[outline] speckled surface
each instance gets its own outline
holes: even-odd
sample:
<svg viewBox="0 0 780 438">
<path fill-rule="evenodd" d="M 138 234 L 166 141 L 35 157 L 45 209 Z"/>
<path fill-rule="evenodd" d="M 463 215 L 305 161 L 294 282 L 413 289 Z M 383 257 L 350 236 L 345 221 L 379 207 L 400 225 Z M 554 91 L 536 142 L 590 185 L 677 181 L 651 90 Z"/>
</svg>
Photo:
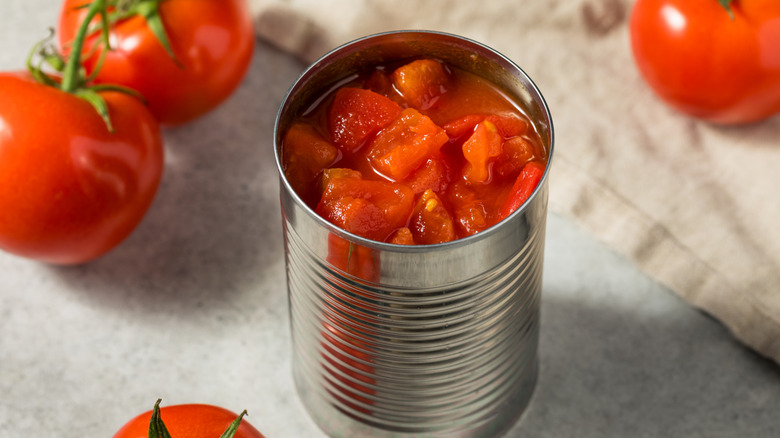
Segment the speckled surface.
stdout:
<svg viewBox="0 0 780 438">
<path fill-rule="evenodd" d="M 126 420 L 150 408 L 158 397 L 166 404 L 198 402 L 217 404 L 236 411 L 248 408 L 250 422 L 270 437 L 322 437 L 295 394 L 290 371 L 290 346 L 277 180 L 271 145 L 272 122 L 285 91 L 304 67 L 296 59 L 260 43 L 247 79 L 233 97 L 216 111 L 188 126 L 166 130 L 166 173 L 157 199 L 139 228 L 115 251 L 91 264 L 77 267 L 51 267 L 0 253 L 0 437 L 110 437 Z M 507 437 L 780 437 L 780 368 L 738 344 L 720 324 L 694 309 L 564 219 L 550 215 L 542 307 L 540 380 L 528 411 Z M 21 68 L 29 47 L 56 21 L 58 0 L 12 0 L 0 16 L 0 70 Z"/>
</svg>

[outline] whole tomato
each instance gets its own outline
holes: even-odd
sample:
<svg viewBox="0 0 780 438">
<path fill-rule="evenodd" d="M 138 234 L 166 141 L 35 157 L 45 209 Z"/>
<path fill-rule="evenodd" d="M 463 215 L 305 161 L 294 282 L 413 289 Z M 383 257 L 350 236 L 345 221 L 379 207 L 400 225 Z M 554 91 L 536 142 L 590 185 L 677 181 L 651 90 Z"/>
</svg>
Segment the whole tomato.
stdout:
<svg viewBox="0 0 780 438">
<path fill-rule="evenodd" d="M 56 88 L 36 82 L 28 72 L 20 73 L 0 73 L 0 249 L 25 257 L 56 264 L 76 264 L 91 260 L 109 251 L 122 241 L 139 223 L 155 196 L 163 169 L 163 147 L 159 124 L 138 98 L 127 94 L 113 91 L 97 93 L 105 100 L 113 129 L 112 133 L 94 107 L 85 100 Z"/>
<path fill-rule="evenodd" d="M 159 408 L 159 400 L 154 409 L 132 419 L 116 432 L 113 438 L 150 438 L 150 423 L 155 419 L 161 419 L 171 438 L 219 438 L 239 416 L 231 411 L 217 406 L 202 404 L 188 404 L 168 406 Z M 227 435 L 233 438 L 265 438 L 260 432 L 245 420 L 241 420 L 233 435 Z M 168 436 L 163 434 L 154 436 Z"/>
<path fill-rule="evenodd" d="M 131 13 L 125 15 L 115 15 L 117 21 L 111 25 L 109 40 L 111 49 L 107 54 L 96 79 L 96 83 L 109 83 L 123 85 L 138 91 L 147 99 L 150 110 L 162 124 L 175 125 L 190 121 L 208 112 L 226 99 L 241 82 L 250 63 L 254 46 L 253 23 L 246 0 L 137 0 L 123 2 Z M 58 36 L 61 45 L 66 51 L 85 15 L 85 8 L 81 7 L 88 0 L 65 0 L 59 17 Z M 85 43 L 85 53 L 91 54 L 83 61 L 87 72 L 92 72 L 98 64 L 103 47 L 94 48 L 100 34 L 96 32 Z M 156 24 L 164 27 L 162 42 Z M 137 13 L 131 11 L 134 7 L 146 9 Z M 147 20 L 149 10 L 156 21 Z M 171 53 L 165 47 L 166 36 Z"/>
<path fill-rule="evenodd" d="M 683 113 L 719 124 L 738 124 L 758 121 L 780 112 L 780 0 L 637 0 L 632 11 L 630 21 L 630 37 L 634 56 L 640 72 L 655 92 L 670 105 Z"/>
</svg>

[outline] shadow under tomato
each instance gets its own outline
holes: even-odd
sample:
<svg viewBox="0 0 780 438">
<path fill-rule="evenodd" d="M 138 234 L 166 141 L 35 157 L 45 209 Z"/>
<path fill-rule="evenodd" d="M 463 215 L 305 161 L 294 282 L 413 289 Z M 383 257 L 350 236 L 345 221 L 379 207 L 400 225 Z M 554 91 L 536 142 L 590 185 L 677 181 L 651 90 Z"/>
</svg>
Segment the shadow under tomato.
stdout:
<svg viewBox="0 0 780 438">
<path fill-rule="evenodd" d="M 761 121 L 750 124 L 726 126 L 727 125 L 710 125 L 705 122 L 701 122 L 703 127 L 706 127 L 718 132 L 719 134 L 734 140 L 735 147 L 749 149 L 754 149 L 758 148 L 763 149 L 774 150 L 780 147 L 777 139 L 780 134 L 780 113 Z"/>
<path fill-rule="evenodd" d="M 260 42 L 256 47 L 253 61 L 242 84 L 226 102 L 204 117 L 184 126 L 164 129 L 166 164 L 163 180 L 154 203 L 139 226 L 122 244 L 104 256 L 87 264 L 71 267 L 52 267 L 52 271 L 72 290 L 109 307 L 122 308 L 129 306 L 145 311 L 195 310 L 217 306 L 242 294 L 266 295 L 285 292 L 284 259 L 277 173 L 273 150 L 273 126 L 277 110 L 292 81 L 305 67 L 299 61 Z"/>
</svg>

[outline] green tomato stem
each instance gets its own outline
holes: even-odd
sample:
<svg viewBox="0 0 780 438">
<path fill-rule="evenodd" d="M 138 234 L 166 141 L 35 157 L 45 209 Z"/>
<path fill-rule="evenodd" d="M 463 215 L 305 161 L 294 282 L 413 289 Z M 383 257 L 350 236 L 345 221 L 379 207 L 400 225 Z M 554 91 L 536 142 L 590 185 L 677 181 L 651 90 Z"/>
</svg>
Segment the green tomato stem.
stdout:
<svg viewBox="0 0 780 438">
<path fill-rule="evenodd" d="M 234 437 L 243 418 L 247 414 L 247 410 L 244 410 L 229 426 L 223 433 L 219 438 L 232 438 Z"/>
<path fill-rule="evenodd" d="M 54 87 L 58 87 L 59 85 L 56 81 L 44 73 L 41 67 L 33 64 L 36 54 L 45 58 L 46 55 L 40 55 L 47 50 L 45 48 L 49 40 L 53 38 L 54 33 L 53 29 L 50 29 L 50 35 L 45 39 L 35 44 L 29 54 L 26 61 L 27 68 L 28 70 L 36 81 L 43 84 Z"/>
<path fill-rule="evenodd" d="M 148 438 L 172 438 L 163 421 L 161 415 L 160 404 L 162 400 L 158 399 L 153 408 L 148 431 Z M 228 427 L 220 436 L 219 438 L 233 438 L 235 435 L 242 421 L 243 417 L 247 415 L 247 410 L 244 410 Z"/>
<path fill-rule="evenodd" d="M 171 436 L 163 422 L 161 417 L 160 408 L 161 399 L 158 399 L 154 406 L 149 426 L 148 433 L 148 438 L 171 438 Z"/>
<path fill-rule="evenodd" d="M 117 0 L 114 12 L 110 16 L 109 20 L 112 25 L 117 22 L 133 16 L 139 16 L 144 19 L 148 28 L 157 39 L 163 48 L 175 64 L 180 68 L 185 68 L 173 50 L 167 31 L 166 27 L 162 20 L 159 11 L 160 4 L 166 0 Z"/>
<path fill-rule="evenodd" d="M 731 8 L 731 4 L 733 0 L 718 0 L 720 4 L 728 13 L 731 20 L 733 21 L 735 18 L 734 14 Z"/>
<path fill-rule="evenodd" d="M 74 95 L 88 102 L 98 113 L 104 121 L 109 132 L 114 133 L 113 125 L 110 119 L 107 103 L 97 92 L 94 88 L 82 88 L 74 91 Z"/>
<path fill-rule="evenodd" d="M 63 77 L 61 85 L 61 90 L 69 93 L 73 92 L 82 85 L 80 79 L 80 69 L 82 68 L 81 57 L 85 39 L 89 33 L 89 27 L 92 20 L 97 14 L 102 14 L 102 20 L 106 20 L 107 9 L 106 0 L 95 0 L 90 5 L 86 15 L 79 28 L 76 38 L 74 39 L 70 54 L 63 73 Z M 107 34 L 105 34 L 106 40 L 107 43 Z M 103 27 L 107 30 L 107 25 Z"/>
<path fill-rule="evenodd" d="M 160 0 L 150 0 L 148 1 L 141 1 L 136 4 L 135 10 L 137 14 L 143 16 L 151 32 L 153 33 L 169 56 L 180 68 L 184 68 L 173 51 L 165 26 L 159 14 L 159 8 Z"/>
</svg>

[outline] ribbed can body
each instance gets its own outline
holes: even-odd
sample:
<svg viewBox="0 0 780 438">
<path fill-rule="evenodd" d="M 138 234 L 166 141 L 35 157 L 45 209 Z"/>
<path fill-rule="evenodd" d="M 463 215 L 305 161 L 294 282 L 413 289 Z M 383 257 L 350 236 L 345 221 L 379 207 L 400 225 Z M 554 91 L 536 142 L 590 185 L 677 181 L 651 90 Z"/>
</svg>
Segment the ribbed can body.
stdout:
<svg viewBox="0 0 780 438">
<path fill-rule="evenodd" d="M 495 437 L 512 425 L 523 412 L 532 395 L 537 375 L 539 316 L 548 190 L 546 173 L 535 192 L 523 206 L 499 224 L 467 238 L 439 245 L 407 246 L 374 242 L 343 232 L 320 218 L 295 195 L 283 175 L 280 179 L 295 382 L 305 406 L 321 428 L 331 436 L 413 437 Z M 304 106 L 318 88 L 362 63 L 436 52 L 437 57 L 486 76 L 516 95 L 527 108 L 550 152 L 552 148 L 552 124 L 543 98 L 523 72 L 512 63 L 484 46 L 452 35 L 429 32 L 395 32 L 361 39 L 336 50 L 311 66 L 291 90 L 277 120 L 277 162 L 281 133 L 298 106 Z"/>
<path fill-rule="evenodd" d="M 490 436 L 501 431 L 519 416 L 532 393 L 537 373 L 537 350 L 543 251 L 544 222 L 539 220 L 526 241 L 506 260 L 478 275 L 455 283 L 422 287 L 381 284 L 367 282 L 335 267 L 313 250 L 290 222 L 286 222 L 287 263 L 295 381 L 305 403 L 321 426 L 333 436 L 403 436 L 404 432 L 416 436 Z M 360 247 L 353 249 L 353 257 L 370 258 L 359 261 L 378 265 L 388 253 Z M 471 262 L 479 264 L 475 253 Z M 437 269 L 435 262 L 428 269 Z"/>
</svg>

